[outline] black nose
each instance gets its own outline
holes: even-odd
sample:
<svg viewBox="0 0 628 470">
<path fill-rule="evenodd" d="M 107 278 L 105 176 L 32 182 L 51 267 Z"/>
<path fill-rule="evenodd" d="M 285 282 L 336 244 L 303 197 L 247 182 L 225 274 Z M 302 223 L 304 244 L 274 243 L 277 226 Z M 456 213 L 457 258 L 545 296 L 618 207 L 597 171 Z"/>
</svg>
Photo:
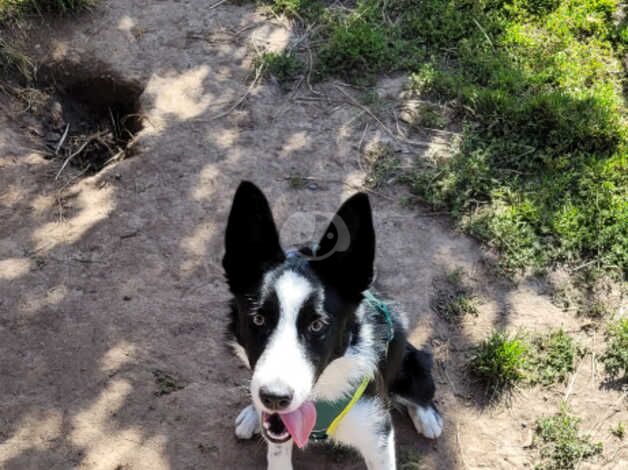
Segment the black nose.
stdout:
<svg viewBox="0 0 628 470">
<path fill-rule="evenodd" d="M 280 391 L 275 390 L 271 391 L 268 387 L 260 387 L 259 394 L 260 398 L 264 406 L 271 410 L 280 411 L 290 406 L 293 396 L 293 390 L 289 388 L 285 388 Z"/>
</svg>

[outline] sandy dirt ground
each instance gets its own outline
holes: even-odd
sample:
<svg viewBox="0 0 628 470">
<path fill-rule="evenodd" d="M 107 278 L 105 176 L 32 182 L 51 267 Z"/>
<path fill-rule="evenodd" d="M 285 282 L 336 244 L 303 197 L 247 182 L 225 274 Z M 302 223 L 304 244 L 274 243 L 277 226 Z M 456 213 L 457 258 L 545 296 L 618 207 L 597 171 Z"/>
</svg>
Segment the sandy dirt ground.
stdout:
<svg viewBox="0 0 628 470">
<path fill-rule="evenodd" d="M 19 119 L 20 104 L 4 97 L 0 114 L 0 469 L 263 469 L 266 453 L 262 441 L 238 442 L 232 420 L 247 403 L 248 374 L 223 345 L 228 295 L 222 275 L 223 231 L 233 192 L 241 179 L 252 179 L 266 191 L 286 245 L 301 241 L 322 228 L 323 221 L 364 179 L 359 149 L 378 141 L 390 141 L 403 155 L 447 150 L 441 138 L 419 148 L 395 140 L 346 96 L 356 93 L 331 82 L 286 93 L 270 81 L 251 86 L 255 50 L 279 50 L 300 39 L 288 23 L 264 16 L 251 5 L 224 3 L 211 9 L 205 0 L 127 1 L 104 1 L 86 18 L 54 24 L 33 37 L 33 49 L 42 60 L 100 64 L 145 88 L 140 98 L 145 127 L 138 137 L 136 156 L 83 179 L 70 167 L 55 181 L 61 161 L 45 159 Z M 496 327 L 541 331 L 561 326 L 594 350 L 599 349 L 601 334 L 581 332 L 581 320 L 551 304 L 546 283 L 531 278 L 516 286 L 488 274 L 486 256 L 476 242 L 458 233 L 445 216 L 429 214 L 427 208 L 404 208 L 398 201 L 403 192 L 394 188 L 372 198 L 378 241 L 376 288 L 402 305 L 411 318 L 412 341 L 435 352 L 438 403 L 445 417 L 445 435 L 433 442 L 417 436 L 403 415 L 396 416 L 399 455 L 418 454 L 425 469 L 506 469 L 531 467 L 537 453 L 530 446 L 536 418 L 556 411 L 563 398 L 583 420 L 583 429 L 605 444 L 604 456 L 579 468 L 628 468 L 626 448 L 610 435 L 609 426 L 628 416 L 620 391 L 603 388 L 601 369 L 589 356 L 566 385 L 519 390 L 505 403 L 488 406 L 465 369 L 472 345 Z M 479 293 L 481 313 L 452 328 L 429 309 L 436 279 L 460 267 Z M 362 469 L 364 464 L 351 455 L 316 446 L 295 454 L 296 469 Z M 404 78 L 383 79 L 377 89 L 383 98 L 397 98 Z M 316 178 L 300 189 L 292 188 L 288 177 L 298 174 Z M 156 380 L 165 377 L 177 386 L 167 390 Z M 246 94 L 238 108 L 226 114 Z"/>
</svg>

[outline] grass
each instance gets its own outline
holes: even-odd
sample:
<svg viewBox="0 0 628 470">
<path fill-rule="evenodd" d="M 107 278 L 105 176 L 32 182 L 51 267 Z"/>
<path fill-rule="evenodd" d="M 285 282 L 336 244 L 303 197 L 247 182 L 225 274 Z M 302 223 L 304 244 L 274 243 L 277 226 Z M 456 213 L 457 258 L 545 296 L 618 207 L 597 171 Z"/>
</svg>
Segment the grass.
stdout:
<svg viewBox="0 0 628 470">
<path fill-rule="evenodd" d="M 316 56 L 315 75 L 321 78 L 333 76 L 362 85 L 372 84 L 379 75 L 401 70 L 411 72 L 413 92 L 423 99 L 453 105 L 465 128 L 459 151 L 448 160 L 423 165 L 407 180 L 412 191 L 440 210 L 449 210 L 464 229 L 503 252 L 503 268 L 513 273 L 529 267 L 541 270 L 558 263 L 577 265 L 593 260 L 591 267 L 625 276 L 628 271 L 628 202 L 624 196 L 628 191 L 628 130 L 624 98 L 625 84 L 621 60 L 628 46 L 628 21 L 615 22 L 620 0 L 512 0 L 506 3 L 483 0 L 397 0 L 358 0 L 342 7 L 313 0 L 271 0 L 274 9 L 319 26 L 312 44 Z M 438 127 L 445 124 L 438 116 L 428 112 L 424 127 Z"/>
<path fill-rule="evenodd" d="M 95 2 L 95 0 L 0 0 L 0 21 L 13 17 L 35 14 L 65 14 L 90 8 Z"/>
<path fill-rule="evenodd" d="M 287 53 L 267 52 L 261 55 L 256 61 L 256 66 L 263 66 L 263 72 L 266 77 L 273 77 L 284 88 L 288 83 L 297 79 L 304 71 L 304 64 L 295 55 Z"/>
<path fill-rule="evenodd" d="M 386 144 L 376 144 L 365 151 L 364 160 L 367 166 L 367 175 L 365 181 L 365 186 L 370 189 L 377 189 L 391 182 L 401 174 L 401 161 L 391 146 Z"/>
<path fill-rule="evenodd" d="M 431 302 L 432 309 L 442 318 L 448 322 L 455 323 L 459 322 L 466 316 L 472 315 L 476 316 L 478 312 L 477 300 L 470 287 L 466 286 L 463 280 L 463 273 L 462 269 L 457 269 L 450 272 L 442 279 L 438 279 L 434 284 L 435 290 L 435 294 Z"/>
<path fill-rule="evenodd" d="M 583 351 L 578 345 L 575 340 L 562 330 L 556 330 L 543 335 L 532 336 L 521 333 L 515 336 L 499 331 L 492 332 L 487 339 L 480 343 L 474 350 L 470 365 L 472 373 L 481 380 L 491 394 L 497 395 L 517 384 L 535 385 L 539 384 L 547 386 L 557 383 L 564 383 L 575 368 L 577 359 L 583 355 Z"/>
<path fill-rule="evenodd" d="M 503 332 L 495 331 L 474 350 L 470 365 L 472 373 L 483 382 L 489 392 L 493 395 L 497 394 L 511 387 L 524 379 L 525 375 L 526 354 L 528 346 L 522 337 L 511 337 Z"/>
<path fill-rule="evenodd" d="M 606 350 L 600 358 L 603 363 L 606 371 L 610 378 L 625 381 L 628 377 L 628 318 L 622 318 L 610 324 L 607 330 L 607 346 Z"/>
<path fill-rule="evenodd" d="M 579 425 L 580 419 L 570 414 L 564 405 L 558 414 L 539 419 L 536 424 L 535 435 L 535 444 L 539 449 L 540 461 L 534 468 L 540 470 L 568 470 L 575 469 L 581 462 L 601 453 L 603 448 L 602 444 L 592 442 L 589 436 L 582 436 L 579 431 Z"/>
<path fill-rule="evenodd" d="M 537 337 L 532 340 L 531 357 L 527 360 L 528 380 L 532 383 L 539 383 L 545 385 L 566 381 L 570 373 L 574 372 L 577 357 L 582 356 L 582 351 L 573 339 L 562 330 L 559 330 L 546 335 Z"/>
<path fill-rule="evenodd" d="M 625 436 L 625 427 L 622 421 L 618 422 L 616 426 L 612 427 L 610 430 L 612 435 L 616 437 L 617 439 L 622 440 Z"/>
</svg>

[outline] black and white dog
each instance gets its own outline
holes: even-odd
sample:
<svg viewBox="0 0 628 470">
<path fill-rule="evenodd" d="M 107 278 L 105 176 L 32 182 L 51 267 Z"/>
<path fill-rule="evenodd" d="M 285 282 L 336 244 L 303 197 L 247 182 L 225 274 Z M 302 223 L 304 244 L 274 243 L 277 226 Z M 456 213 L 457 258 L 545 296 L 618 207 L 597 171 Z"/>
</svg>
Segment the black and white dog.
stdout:
<svg viewBox="0 0 628 470">
<path fill-rule="evenodd" d="M 242 182 L 236 191 L 225 235 L 226 249 L 223 264 L 230 289 L 233 295 L 229 334 L 236 353 L 253 372 L 250 388 L 252 403 L 237 416 L 235 432 L 238 438 L 248 439 L 260 431 L 268 443 L 268 469 L 290 470 L 293 444 L 301 447 L 314 438 L 352 446 L 361 452 L 369 469 L 390 470 L 396 468 L 394 434 L 389 410 L 392 403 L 405 408 L 418 432 L 429 438 L 436 438 L 442 433 L 443 421 L 432 401 L 435 389 L 431 374 L 431 355 L 414 348 L 406 339 L 404 321 L 368 292 L 374 273 L 375 238 L 370 204 L 366 194 L 358 193 L 345 202 L 331 221 L 318 245 L 286 252 L 282 249 L 269 205 L 263 193 L 251 182 Z"/>
</svg>

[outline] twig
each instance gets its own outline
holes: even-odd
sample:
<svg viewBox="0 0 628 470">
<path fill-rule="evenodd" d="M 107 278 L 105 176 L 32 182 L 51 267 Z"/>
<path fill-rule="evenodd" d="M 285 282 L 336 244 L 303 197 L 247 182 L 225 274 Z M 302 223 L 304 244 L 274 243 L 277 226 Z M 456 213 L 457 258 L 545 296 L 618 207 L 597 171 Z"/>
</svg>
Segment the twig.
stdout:
<svg viewBox="0 0 628 470">
<path fill-rule="evenodd" d="M 68 123 L 61 138 L 57 144 L 55 148 L 54 154 L 57 155 L 62 146 L 67 138 L 70 127 L 70 124 Z"/>
<path fill-rule="evenodd" d="M 209 119 L 211 121 L 219 119 L 228 115 L 236 109 L 248 96 L 256 85 L 260 78 L 261 77 L 264 66 L 260 65 L 256 71 L 256 75 L 254 79 L 250 85 L 247 90 L 230 108 L 223 112 Z"/>
<path fill-rule="evenodd" d="M 363 110 L 372 118 L 376 121 L 389 136 L 398 141 L 409 144 L 417 146 L 425 147 L 429 147 L 429 143 L 425 142 L 419 142 L 410 140 L 396 135 L 368 108 L 360 103 L 348 93 L 336 84 L 334 84 L 335 88 L 341 92 L 344 96 L 348 98 L 353 105 Z"/>
<path fill-rule="evenodd" d="M 226 2 L 228 0 L 220 0 L 206 8 L 208 9 L 206 10 L 211 10 L 218 7 L 219 6 Z"/>
<path fill-rule="evenodd" d="M 465 468 L 469 469 L 469 467 L 467 464 L 465 456 L 463 449 L 462 441 L 460 435 L 459 425 L 456 422 L 456 437 L 462 462 Z"/>
<path fill-rule="evenodd" d="M 97 139 L 104 133 L 102 131 L 94 134 L 88 137 L 84 143 L 80 146 L 78 150 L 74 152 L 66 158 L 58 172 L 55 177 L 56 182 L 63 171 L 73 158 L 80 154 L 86 148 L 88 144 Z"/>
</svg>

